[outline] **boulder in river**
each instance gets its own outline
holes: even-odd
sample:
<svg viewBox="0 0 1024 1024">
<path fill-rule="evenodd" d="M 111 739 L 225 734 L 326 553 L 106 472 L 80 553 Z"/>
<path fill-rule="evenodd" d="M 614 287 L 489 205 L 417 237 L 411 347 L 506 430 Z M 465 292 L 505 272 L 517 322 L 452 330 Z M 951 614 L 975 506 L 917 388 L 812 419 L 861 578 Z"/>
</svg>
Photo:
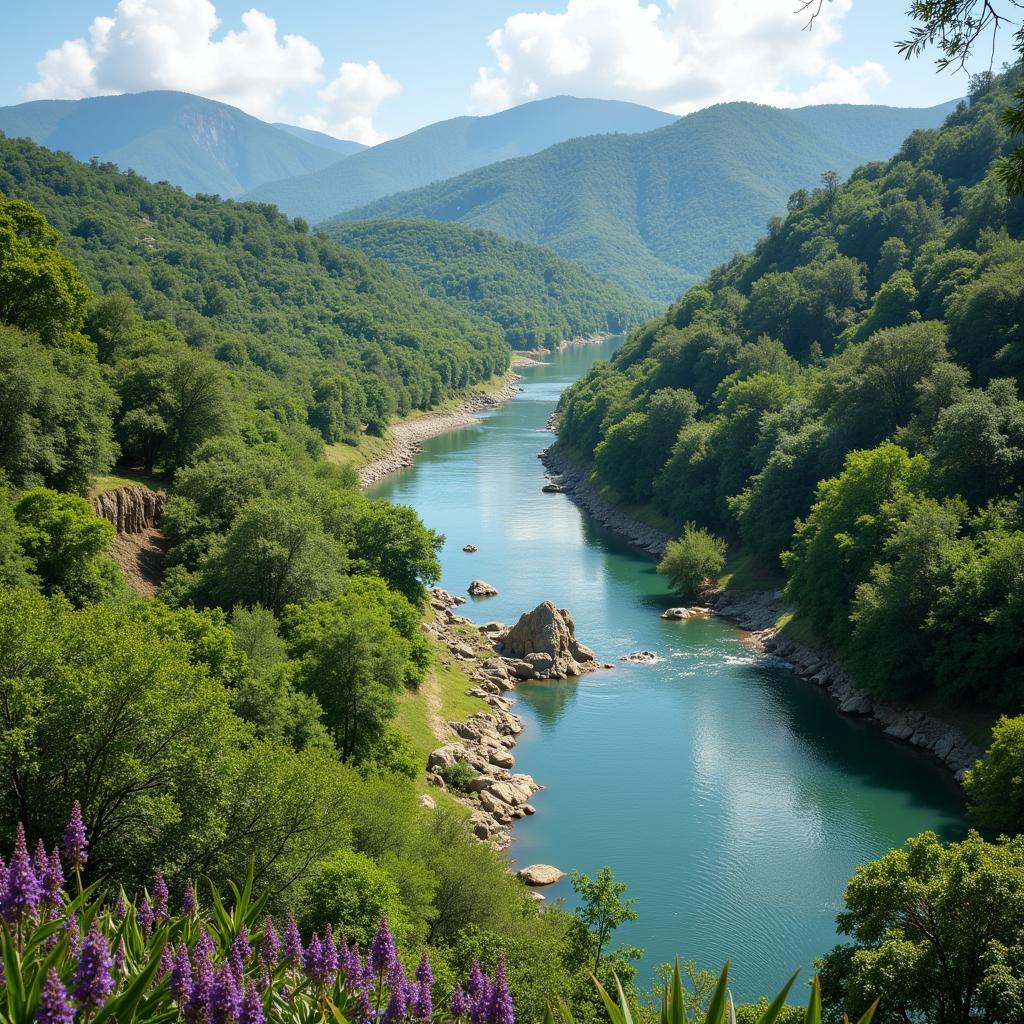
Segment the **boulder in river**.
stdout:
<svg viewBox="0 0 1024 1024">
<path fill-rule="evenodd" d="M 562 493 L 563 489 L 562 486 L 556 483 L 550 482 L 544 485 L 543 485 L 541 489 L 543 493 Z"/>
<path fill-rule="evenodd" d="M 470 543 L 463 546 L 462 550 L 466 553 L 475 553 L 479 550 L 476 546 Z"/>
<path fill-rule="evenodd" d="M 711 616 L 711 609 L 700 606 L 693 606 L 691 607 L 676 607 L 670 608 L 663 612 L 660 617 L 666 620 L 682 621 L 692 618 L 706 618 Z"/>
<path fill-rule="evenodd" d="M 490 584 L 485 581 L 478 579 L 474 579 L 470 584 L 468 588 L 468 593 L 473 597 L 494 596 L 498 595 L 498 590 Z"/>
<path fill-rule="evenodd" d="M 495 645 L 498 653 L 516 663 L 513 673 L 523 677 L 517 669 L 522 665 L 528 666 L 530 674 L 526 678 L 564 678 L 578 676 L 598 667 L 593 652 L 576 640 L 574 623 L 570 613 L 564 609 L 558 609 L 551 601 L 544 601 L 533 610 L 522 615 L 519 620 Z"/>
<path fill-rule="evenodd" d="M 543 864 L 535 864 L 523 868 L 517 872 L 517 876 L 528 885 L 538 887 L 554 884 L 565 877 L 565 873 L 554 866 Z"/>
<path fill-rule="evenodd" d="M 635 664 L 652 664 L 662 661 L 661 657 L 654 652 L 650 651 L 637 651 L 619 657 L 619 661 Z"/>
</svg>

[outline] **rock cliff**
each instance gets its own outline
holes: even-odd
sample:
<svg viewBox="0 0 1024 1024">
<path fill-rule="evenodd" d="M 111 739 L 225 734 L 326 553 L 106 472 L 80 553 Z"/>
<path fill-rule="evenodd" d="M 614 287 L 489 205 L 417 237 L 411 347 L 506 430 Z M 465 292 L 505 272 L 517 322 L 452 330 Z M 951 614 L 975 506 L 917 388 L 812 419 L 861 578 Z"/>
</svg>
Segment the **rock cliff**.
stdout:
<svg viewBox="0 0 1024 1024">
<path fill-rule="evenodd" d="M 89 499 L 96 514 L 112 523 L 115 527 L 118 535 L 140 533 L 158 526 L 163 512 L 166 497 L 163 492 L 154 491 L 143 485 L 127 485 L 101 494 Z"/>
<path fill-rule="evenodd" d="M 517 623 L 506 633 L 497 638 L 494 650 L 503 657 L 525 665 L 528 670 L 527 678 L 546 678 L 561 679 L 578 676 L 598 668 L 593 651 L 578 642 L 575 636 L 575 626 L 571 615 L 566 609 L 559 609 L 550 601 L 544 601 L 533 610 L 522 615 Z M 512 669 L 519 678 L 524 678 L 517 663 Z"/>
</svg>

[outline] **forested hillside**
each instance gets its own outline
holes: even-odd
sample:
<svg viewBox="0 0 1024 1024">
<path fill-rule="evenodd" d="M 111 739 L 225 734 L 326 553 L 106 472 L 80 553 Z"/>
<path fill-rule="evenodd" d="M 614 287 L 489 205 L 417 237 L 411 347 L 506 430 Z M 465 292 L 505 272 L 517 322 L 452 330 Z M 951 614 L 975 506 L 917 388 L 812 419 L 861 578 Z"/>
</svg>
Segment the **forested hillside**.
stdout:
<svg viewBox="0 0 1024 1024">
<path fill-rule="evenodd" d="M 99 160 L 116 164 L 123 170 L 131 169 L 153 181 L 167 181 L 193 193 L 217 194 L 227 198 L 275 178 L 311 172 L 325 167 L 363 147 L 299 129 L 270 125 L 229 105 L 182 92 L 152 91 L 142 93 L 71 100 L 41 100 L 0 108 L 0 131 L 12 138 L 27 138 L 54 151 L 65 151 L 81 161 Z"/>
<path fill-rule="evenodd" d="M 428 125 L 409 134 L 378 145 L 354 158 L 314 173 L 272 182 L 252 190 L 243 198 L 272 203 L 291 216 L 302 216 L 313 224 L 395 192 L 416 188 L 498 161 L 533 153 L 568 139 L 608 132 L 645 132 L 674 122 L 675 116 L 632 103 L 561 96 L 527 103 L 488 116 L 459 117 Z"/>
<path fill-rule="evenodd" d="M 879 107 L 830 106 L 823 115 L 816 108 L 788 111 L 746 103 L 729 103 L 699 111 L 663 128 L 643 134 L 576 138 L 532 156 L 496 164 L 409 193 L 392 196 L 342 214 L 341 220 L 423 217 L 492 230 L 507 237 L 543 245 L 636 293 L 666 302 L 721 261 L 754 243 L 769 218 L 784 209 L 787 196 L 796 188 L 812 186 L 824 169 L 847 173 L 864 160 L 887 158 L 913 127 L 937 127 L 949 107 L 914 110 Z"/>
<path fill-rule="evenodd" d="M 688 520 L 722 534 L 788 575 L 787 593 L 818 638 L 840 649 L 862 683 L 877 695 L 898 699 L 931 695 L 1018 710 L 1024 705 L 1024 509 L 1021 503 L 1024 469 L 1024 199 L 1008 199 L 996 166 L 1013 145 L 1001 118 L 1021 71 L 973 81 L 971 103 L 955 111 L 940 130 L 914 132 L 891 161 L 860 166 L 845 183 L 827 175 L 821 188 L 797 191 L 756 248 L 713 271 L 658 319 L 634 333 L 610 363 L 599 366 L 564 395 L 559 441 L 592 464 L 597 481 L 624 502 L 650 503 L 679 527 Z"/>
<path fill-rule="evenodd" d="M 355 437 L 363 423 L 380 432 L 393 414 L 431 407 L 456 390 L 487 380 L 508 366 L 509 353 L 493 323 L 466 316 L 423 294 L 413 282 L 326 238 L 310 235 L 304 223 L 287 219 L 272 208 L 189 196 L 170 186 L 154 184 L 108 165 L 85 165 L 25 141 L 0 139 L 0 193 L 31 201 L 61 234 L 61 251 L 72 259 L 91 288 L 99 294 L 127 294 L 145 320 L 163 320 L 165 333 L 230 369 L 258 399 L 260 411 L 281 422 L 308 421 L 328 442 Z"/>
<path fill-rule="evenodd" d="M 652 315 L 654 303 L 645 301 L 548 250 L 507 239 L 491 232 L 431 221 L 382 220 L 332 224 L 324 230 L 328 236 L 371 257 L 409 270 L 426 293 L 464 310 L 497 322 L 513 349 L 556 348 L 562 341 L 600 333 L 620 334 Z"/>
</svg>

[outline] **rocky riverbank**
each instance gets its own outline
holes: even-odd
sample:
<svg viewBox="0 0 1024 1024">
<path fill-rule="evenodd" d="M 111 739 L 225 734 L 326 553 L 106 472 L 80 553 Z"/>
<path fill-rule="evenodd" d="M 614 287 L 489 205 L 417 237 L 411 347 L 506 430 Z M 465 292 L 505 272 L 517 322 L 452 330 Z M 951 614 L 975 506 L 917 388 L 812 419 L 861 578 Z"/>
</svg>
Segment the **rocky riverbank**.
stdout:
<svg viewBox="0 0 1024 1024">
<path fill-rule="evenodd" d="M 957 727 L 918 710 L 898 707 L 878 701 L 856 686 L 833 655 L 789 640 L 777 634 L 775 623 L 788 611 L 781 591 L 738 592 L 719 590 L 702 595 L 703 602 L 717 615 L 748 631 L 756 648 L 782 660 L 800 677 L 828 690 L 840 713 L 873 718 L 887 735 L 929 751 L 947 766 L 962 783 L 964 772 L 985 754 Z M 539 454 L 552 479 L 575 503 L 596 520 L 648 554 L 660 558 L 669 539 L 668 535 L 633 519 L 607 503 L 590 483 L 587 471 L 570 460 L 554 445 Z"/>
<path fill-rule="evenodd" d="M 481 699 L 490 708 L 471 714 L 467 720 L 446 722 L 448 741 L 430 753 L 426 766 L 428 784 L 448 792 L 471 811 L 473 829 L 478 838 L 504 850 L 511 843 L 511 828 L 516 820 L 536 812 L 529 799 L 543 788 L 528 774 L 514 772 L 515 757 L 512 751 L 523 728 L 521 719 L 511 711 L 515 701 L 506 695 L 522 679 L 563 678 L 598 667 L 594 654 L 576 640 L 571 615 L 547 601 L 522 616 L 512 629 L 499 623 L 476 624 L 455 612 L 463 599 L 438 588 L 431 591 L 432 622 L 424 625 L 427 634 L 444 644 L 475 685 L 466 692 Z M 460 762 L 468 766 L 472 775 L 457 792 L 446 779 L 446 773 Z"/>
<path fill-rule="evenodd" d="M 511 372 L 499 389 L 491 391 L 480 391 L 464 401 L 455 410 L 426 414 L 392 424 L 389 430 L 392 441 L 392 449 L 387 455 L 364 466 L 359 470 L 360 486 L 367 487 L 393 472 L 413 465 L 424 441 L 436 436 L 480 422 L 476 413 L 497 407 L 512 399 L 522 390 L 519 383 L 522 378 L 517 374 Z"/>
</svg>

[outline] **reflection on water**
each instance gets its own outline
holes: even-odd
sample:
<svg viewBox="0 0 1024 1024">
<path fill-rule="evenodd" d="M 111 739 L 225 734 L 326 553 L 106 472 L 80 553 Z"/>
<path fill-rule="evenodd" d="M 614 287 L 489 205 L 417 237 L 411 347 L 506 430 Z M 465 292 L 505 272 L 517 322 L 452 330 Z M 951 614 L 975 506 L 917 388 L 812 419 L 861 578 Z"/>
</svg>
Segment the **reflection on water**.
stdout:
<svg viewBox="0 0 1024 1024">
<path fill-rule="evenodd" d="M 732 957 L 735 995 L 742 999 L 778 989 L 795 966 L 807 966 L 835 943 L 834 920 L 846 881 L 856 866 L 927 827 L 950 839 L 964 832 L 960 794 L 949 776 L 925 754 L 889 740 L 870 724 L 836 714 L 827 695 L 744 646 L 737 631 L 718 620 L 662 621 L 658 613 L 673 602 L 651 561 L 581 514 L 564 495 L 542 495 L 543 470 L 535 454 L 553 439 L 542 429 L 561 391 L 615 345 L 566 349 L 545 366 L 524 369 L 526 392 L 478 425 L 427 442 L 416 466 L 382 482 L 373 493 L 414 506 L 428 525 L 446 535 L 441 586 L 459 593 L 477 576 L 497 586 L 501 594 L 463 609 L 475 621 L 510 621 L 545 598 L 571 610 L 580 639 L 616 667 L 569 682 L 522 685 L 517 692 L 525 731 L 516 751 L 517 767 L 548 787 L 534 798 L 539 813 L 517 825 L 512 854 L 518 863 L 544 862 L 591 872 L 608 863 L 639 900 L 639 921 L 621 928 L 622 939 L 646 948 L 645 973 L 678 953 L 715 967 Z M 618 663 L 618 656 L 639 649 L 655 650 L 663 659 L 653 666 Z M 565 882 L 547 892 L 573 898 Z M 476 555 L 460 551 L 468 541 L 480 547 Z"/>
</svg>

